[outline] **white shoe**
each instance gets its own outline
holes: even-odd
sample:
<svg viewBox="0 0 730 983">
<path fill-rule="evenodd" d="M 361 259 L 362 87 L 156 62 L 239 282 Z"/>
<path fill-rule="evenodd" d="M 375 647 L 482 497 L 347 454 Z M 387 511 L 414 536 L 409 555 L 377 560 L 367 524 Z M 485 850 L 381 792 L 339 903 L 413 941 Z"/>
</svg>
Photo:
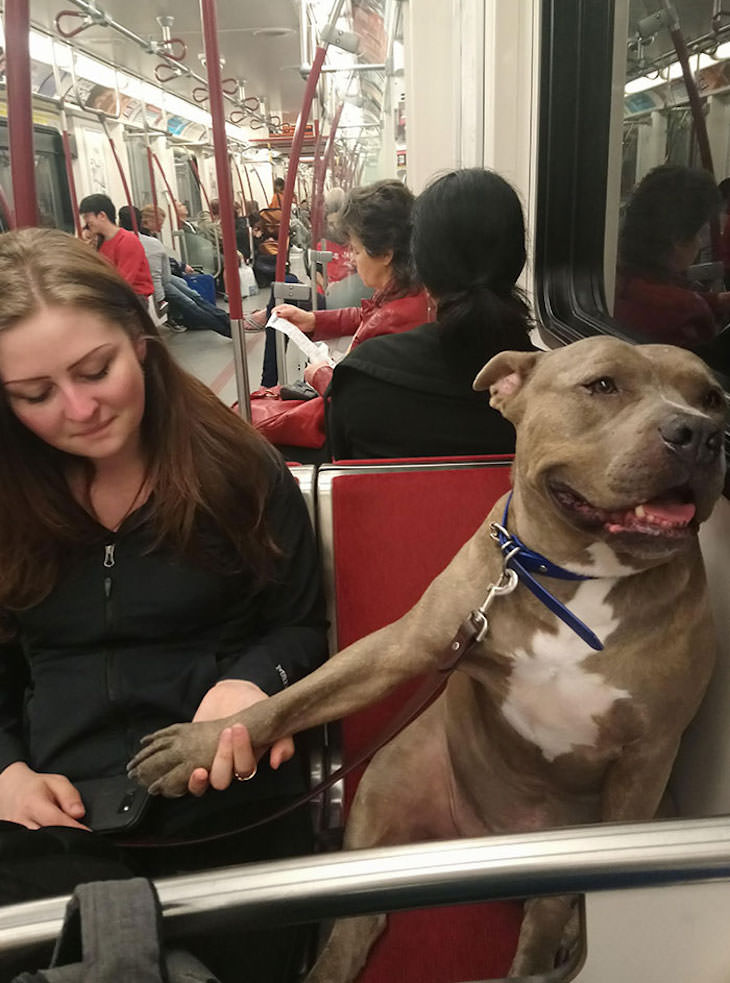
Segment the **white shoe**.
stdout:
<svg viewBox="0 0 730 983">
<path fill-rule="evenodd" d="M 168 319 L 165 325 L 174 333 L 184 333 L 188 331 L 188 326 L 176 323 Z"/>
</svg>

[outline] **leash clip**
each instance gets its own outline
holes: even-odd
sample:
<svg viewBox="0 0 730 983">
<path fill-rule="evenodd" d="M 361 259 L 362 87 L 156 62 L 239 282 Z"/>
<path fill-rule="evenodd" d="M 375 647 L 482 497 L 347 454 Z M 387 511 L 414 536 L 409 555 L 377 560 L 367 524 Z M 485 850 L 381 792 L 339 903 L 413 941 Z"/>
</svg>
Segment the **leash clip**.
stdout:
<svg viewBox="0 0 730 983">
<path fill-rule="evenodd" d="M 474 643 L 482 642 L 488 631 L 488 622 L 486 613 L 495 598 L 501 596 L 510 594 L 518 586 L 518 577 L 514 570 L 507 568 L 505 558 L 502 574 L 498 582 L 489 586 L 486 598 L 480 607 L 472 612 L 472 621 L 479 626 L 474 637 Z"/>
</svg>

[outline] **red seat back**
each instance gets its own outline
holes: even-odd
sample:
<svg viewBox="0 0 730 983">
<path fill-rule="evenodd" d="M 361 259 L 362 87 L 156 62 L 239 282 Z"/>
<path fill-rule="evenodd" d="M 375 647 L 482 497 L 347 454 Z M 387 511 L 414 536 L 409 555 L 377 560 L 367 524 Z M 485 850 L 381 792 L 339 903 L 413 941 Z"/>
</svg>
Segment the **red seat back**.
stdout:
<svg viewBox="0 0 730 983">
<path fill-rule="evenodd" d="M 336 628 L 336 644 L 339 649 L 401 616 L 417 601 L 430 581 L 441 571 L 484 520 L 495 501 L 509 488 L 509 458 L 487 461 L 347 466 L 320 469 L 318 480 L 318 508 L 325 551 L 331 546 L 330 570 Z M 441 983 L 504 976 L 513 955 L 522 907 L 514 902 L 395 913 L 384 936 L 376 945 L 358 983 L 376 983 L 397 979 L 402 983 Z M 375 705 L 343 722 L 343 756 L 345 760 L 375 737 L 416 683 L 412 682 Z M 345 799 L 348 805 L 360 776 L 347 778 Z"/>
</svg>

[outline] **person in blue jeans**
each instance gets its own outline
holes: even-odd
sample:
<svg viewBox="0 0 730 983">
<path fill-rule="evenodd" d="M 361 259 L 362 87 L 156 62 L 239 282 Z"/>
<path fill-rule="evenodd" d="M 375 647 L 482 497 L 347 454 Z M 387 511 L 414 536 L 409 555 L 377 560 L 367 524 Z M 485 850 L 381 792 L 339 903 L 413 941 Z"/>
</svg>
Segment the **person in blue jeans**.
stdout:
<svg viewBox="0 0 730 983">
<path fill-rule="evenodd" d="M 140 209 L 134 208 L 140 240 L 147 256 L 153 281 L 155 301 L 158 305 L 164 298 L 168 303 L 168 311 L 172 322 L 169 326 L 174 331 L 210 329 L 226 337 L 231 338 L 230 318 L 225 312 L 207 301 L 189 286 L 182 275 L 182 267 L 168 254 L 163 245 L 143 224 Z M 119 213 L 119 226 L 131 232 L 133 228 L 129 206 L 124 206 Z"/>
<path fill-rule="evenodd" d="M 210 329 L 227 338 L 231 338 L 230 318 L 226 312 L 206 300 L 188 285 L 182 276 L 178 274 L 182 267 L 172 257 L 170 261 L 171 273 L 164 282 L 165 296 L 169 306 L 169 314 L 176 326 L 197 330 Z"/>
<path fill-rule="evenodd" d="M 194 330 L 209 329 L 231 339 L 230 317 L 226 312 L 207 301 L 187 284 L 183 278 L 171 274 L 165 286 L 165 298 L 168 302 L 170 315 L 175 323 Z"/>
</svg>

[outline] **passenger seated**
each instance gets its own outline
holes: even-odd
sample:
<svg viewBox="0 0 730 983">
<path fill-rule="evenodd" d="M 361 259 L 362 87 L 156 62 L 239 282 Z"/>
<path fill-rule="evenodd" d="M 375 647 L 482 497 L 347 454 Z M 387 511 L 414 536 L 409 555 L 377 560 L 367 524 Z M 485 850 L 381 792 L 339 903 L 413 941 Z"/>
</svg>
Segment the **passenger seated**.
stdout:
<svg viewBox="0 0 730 983">
<path fill-rule="evenodd" d="M 219 199 L 213 198 L 210 202 L 210 210 L 202 210 L 197 217 L 197 229 L 198 233 L 206 238 L 220 250 L 222 241 L 222 236 L 220 214 L 220 204 Z"/>
<path fill-rule="evenodd" d="M 175 200 L 175 207 L 181 230 L 196 234 L 198 230 L 196 224 L 190 220 L 188 206 L 184 203 L 178 200 Z"/>
<path fill-rule="evenodd" d="M 326 265 L 327 287 L 325 294 L 325 305 L 327 310 L 358 306 L 363 299 L 370 299 L 373 289 L 365 286 L 355 268 L 348 246 L 347 234 L 342 226 L 342 219 L 347 200 L 346 194 L 341 187 L 332 187 L 324 194 L 324 249 L 332 253 L 332 260 Z"/>
<path fill-rule="evenodd" d="M 413 215 L 413 259 L 417 274 L 437 304 L 437 320 L 403 333 L 372 339 L 353 349 L 335 369 L 330 388 L 331 404 L 328 433 L 333 458 L 345 459 L 509 453 L 514 450 L 514 429 L 489 403 L 489 393 L 472 391 L 472 381 L 486 362 L 501 350 L 531 350 L 529 308 L 516 283 L 525 263 L 524 225 L 521 205 L 513 188 L 496 173 L 476 168 L 448 173 L 431 184 L 416 200 Z"/>
<path fill-rule="evenodd" d="M 730 293 L 708 291 L 689 279 L 687 274 L 706 237 L 709 221 L 719 214 L 721 200 L 712 175 L 706 171 L 675 165 L 662 165 L 649 172 L 634 190 L 627 205 L 619 241 L 619 260 L 615 294 L 614 317 L 621 327 L 640 340 L 672 344 L 687 348 L 695 348 L 714 339 L 730 315 Z"/>
<path fill-rule="evenodd" d="M 215 719 L 264 699 L 314 669 L 326 655 L 325 615 L 311 524 L 299 489 L 279 455 L 201 383 L 176 365 L 129 285 L 84 243 L 56 230 L 28 229 L 0 236 L 0 401 L 0 451 L 9 480 L 0 485 L 0 817 L 3 833 L 57 827 L 53 834 L 67 833 L 69 879 L 84 880 L 85 855 L 122 857 L 130 874 L 154 877 L 308 852 L 311 838 L 308 810 L 299 810 L 242 835 L 236 829 L 277 809 L 305 791 L 304 776 L 291 739 L 280 740 L 257 765 L 244 727 L 224 732 L 211 771 L 196 770 L 182 799 L 151 798 L 141 822 L 123 840 L 182 839 L 228 833 L 224 839 L 188 847 L 143 849 L 127 843 L 117 849 L 84 826 L 85 808 L 75 783 L 124 774 L 126 763 L 144 734 L 177 721 Z M 300 965 L 302 932 L 296 928 L 247 933 L 222 927 L 206 938 L 186 937 L 186 945 L 223 981 L 250 979 L 293 983 Z"/>
<path fill-rule="evenodd" d="M 290 321 L 317 341 L 352 335 L 351 351 L 369 338 L 408 331 L 428 320 L 430 308 L 429 298 L 413 274 L 410 253 L 411 216 L 414 199 L 412 193 L 398 180 L 385 180 L 351 191 L 342 215 L 342 227 L 346 232 L 357 271 L 363 283 L 374 291 L 372 298 L 363 300 L 361 306 L 311 312 L 284 303 L 274 308 L 275 313 Z M 305 378 L 321 395 L 325 392 L 332 377 L 332 370 L 326 362 L 311 364 L 305 372 Z"/>
</svg>

